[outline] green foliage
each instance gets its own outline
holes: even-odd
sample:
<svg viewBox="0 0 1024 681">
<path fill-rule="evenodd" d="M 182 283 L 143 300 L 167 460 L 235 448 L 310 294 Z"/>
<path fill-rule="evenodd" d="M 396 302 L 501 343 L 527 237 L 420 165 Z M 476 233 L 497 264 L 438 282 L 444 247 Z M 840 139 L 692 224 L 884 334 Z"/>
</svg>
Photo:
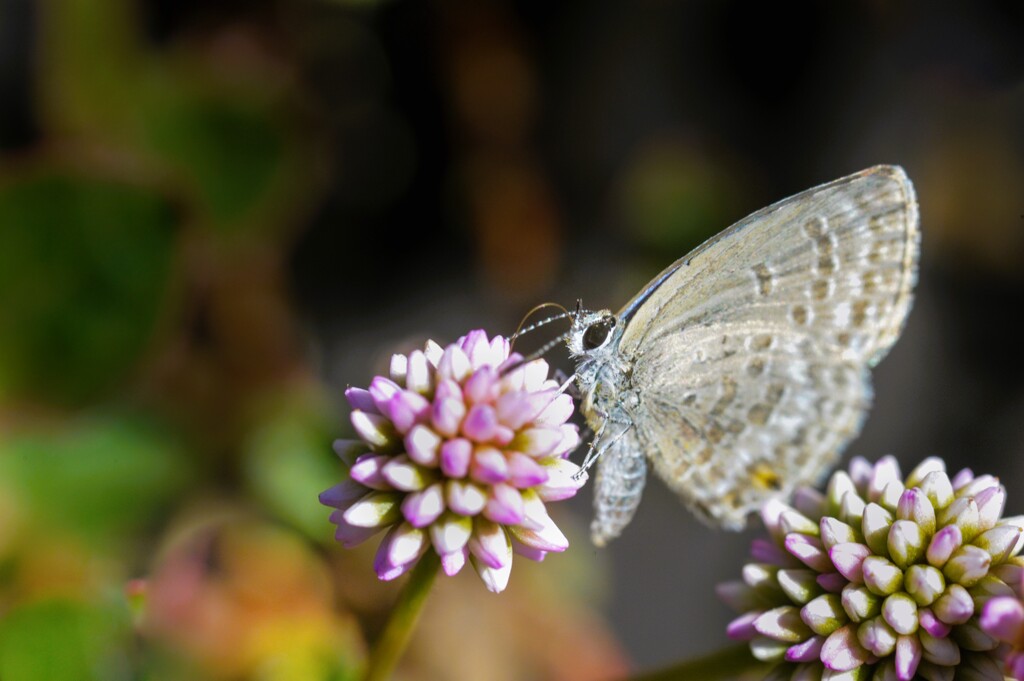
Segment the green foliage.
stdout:
<svg viewBox="0 0 1024 681">
<path fill-rule="evenodd" d="M 660 140 L 658 144 L 642 149 L 625 172 L 621 189 L 622 211 L 633 238 L 661 254 L 675 254 L 684 253 L 705 238 L 723 229 L 734 216 L 729 199 L 736 194 L 736 188 L 729 183 L 737 174 L 716 157 L 672 140 Z"/>
<path fill-rule="evenodd" d="M 121 137 L 131 130 L 140 85 L 149 62 L 142 48 L 142 33 L 139 26 L 136 3 L 131 0 L 52 0 L 47 5 L 40 5 L 37 39 L 39 43 L 38 60 L 37 106 L 40 117 L 47 127 L 80 135 L 93 135 L 101 131 L 111 131 Z"/>
<path fill-rule="evenodd" d="M 59 402 L 80 401 L 110 388 L 129 371 L 149 340 L 167 291 L 173 253 L 175 216 L 167 201 L 148 189 L 53 171 L 0 186 L 0 326 L 0 394 L 12 392 L 40 396 Z"/>
<path fill-rule="evenodd" d="M 148 423 L 124 417 L 109 416 L 79 419 L 60 429 L 23 430 L 0 441 L 0 475 L 16 488 L 34 518 L 91 537 L 115 537 L 124 533 L 141 530 L 181 491 L 189 478 L 188 459 L 163 430 Z"/>
<path fill-rule="evenodd" d="M 114 681 L 128 678 L 128 662 L 119 646 L 126 640 L 127 624 L 122 614 L 114 609 L 106 609 L 69 600 L 53 599 L 18 606 L 0 618 L 0 679 L 23 681 Z"/>
<path fill-rule="evenodd" d="M 221 98 L 182 91 L 168 91 L 158 98 L 159 104 L 146 113 L 147 142 L 161 159 L 174 167 L 188 182 L 212 220 L 212 226 L 223 228 L 251 227 L 259 222 L 252 212 L 268 191 L 283 162 L 285 143 L 280 129 L 258 103 L 243 97 Z"/>
<path fill-rule="evenodd" d="M 331 539 L 331 527 L 328 521 L 329 510 L 317 502 L 319 493 L 338 482 L 343 469 L 330 450 L 333 429 L 323 404 L 309 404 L 292 396 L 290 403 L 284 403 L 261 419 L 261 425 L 251 432 L 245 444 L 247 481 L 255 496 L 271 510 L 312 538 L 322 541 Z"/>
</svg>

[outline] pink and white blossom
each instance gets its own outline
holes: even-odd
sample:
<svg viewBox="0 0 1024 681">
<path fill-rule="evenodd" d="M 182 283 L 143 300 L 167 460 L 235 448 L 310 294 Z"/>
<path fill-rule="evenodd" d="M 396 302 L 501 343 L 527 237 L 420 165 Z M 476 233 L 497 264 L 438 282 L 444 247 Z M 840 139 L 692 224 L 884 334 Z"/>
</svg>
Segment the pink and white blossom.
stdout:
<svg viewBox="0 0 1024 681">
<path fill-rule="evenodd" d="M 950 478 L 941 459 L 927 458 L 904 479 L 894 457 L 885 457 L 873 465 L 858 457 L 831 477 L 825 495 L 807 489 L 796 492 L 792 507 L 778 500 L 767 503 L 761 514 L 772 541 L 756 540 L 752 550 L 755 562 L 744 567 L 742 580 L 719 585 L 719 596 L 741 614 L 726 630 L 731 638 L 749 641 L 752 653 L 760 660 L 778 662 L 771 678 L 804 679 L 832 678 L 948 681 L 954 678 L 1002 679 L 1002 641 L 1013 649 L 1005 659 L 1006 671 L 1024 681 L 1024 606 L 1021 602 L 1023 563 L 1017 556 L 1024 545 L 1021 517 L 1002 518 L 1007 492 L 997 479 L 964 470 Z"/>
<path fill-rule="evenodd" d="M 329 518 L 337 525 L 336 538 L 343 546 L 352 547 L 384 531 L 373 567 L 382 580 L 391 580 L 409 571 L 428 550 L 439 554 L 444 573 L 454 576 L 469 561 L 490 591 L 500 592 L 507 586 L 514 552 L 536 561 L 567 548 L 568 541 L 547 512 L 546 503 L 572 497 L 586 481 L 578 466 L 565 458 L 579 443 L 578 427 L 567 422 L 575 405 L 549 376 L 544 360 L 527 361 L 510 350 L 509 340 L 476 329 L 445 348 L 429 340 L 424 350 L 392 357 L 389 375 L 374 378 L 367 389 L 349 388 L 345 394 L 352 409 L 351 424 L 360 439 L 335 442 L 335 449 L 349 471 L 346 479 L 319 495 L 322 503 L 335 509 Z"/>
</svg>

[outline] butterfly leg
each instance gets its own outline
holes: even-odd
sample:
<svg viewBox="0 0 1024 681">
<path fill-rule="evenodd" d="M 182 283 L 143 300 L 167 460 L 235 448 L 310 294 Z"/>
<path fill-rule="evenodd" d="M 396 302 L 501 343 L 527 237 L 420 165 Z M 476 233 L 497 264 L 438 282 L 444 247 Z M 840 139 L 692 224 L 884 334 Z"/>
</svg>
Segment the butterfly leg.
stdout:
<svg viewBox="0 0 1024 681">
<path fill-rule="evenodd" d="M 599 458 L 633 427 L 632 421 L 625 418 L 614 419 L 608 415 L 602 414 L 602 425 L 592 439 L 580 470 L 572 476 L 577 479 L 596 463 Z M 609 424 L 619 427 L 613 432 L 609 432 Z M 606 433 L 609 433 L 607 441 L 604 441 Z"/>
<path fill-rule="evenodd" d="M 571 396 L 574 400 L 579 400 L 583 397 L 576 382 L 576 374 L 569 375 L 560 369 L 556 369 L 553 376 L 556 381 L 560 383 L 559 393 L 565 392 Z"/>
<path fill-rule="evenodd" d="M 597 459 L 599 455 L 596 446 L 597 442 L 603 435 L 607 427 L 608 423 L 607 419 L 604 419 L 600 427 L 588 445 L 587 452 L 581 465 L 579 470 L 572 476 L 575 481 L 584 475 Z"/>
</svg>

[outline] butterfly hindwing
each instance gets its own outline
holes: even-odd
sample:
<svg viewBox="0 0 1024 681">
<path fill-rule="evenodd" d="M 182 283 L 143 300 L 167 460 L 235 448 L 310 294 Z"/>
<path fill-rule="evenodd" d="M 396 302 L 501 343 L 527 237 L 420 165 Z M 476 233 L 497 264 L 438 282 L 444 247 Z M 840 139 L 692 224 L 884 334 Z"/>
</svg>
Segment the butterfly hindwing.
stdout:
<svg viewBox="0 0 1024 681">
<path fill-rule="evenodd" d="M 643 358 L 650 380 L 642 396 L 642 406 L 634 411 L 635 427 L 657 474 L 706 522 L 732 529 L 743 528 L 747 515 L 771 496 L 788 495 L 797 484 L 813 482 L 839 455 L 844 445 L 857 434 L 871 398 L 866 368 L 815 352 L 810 337 L 781 329 L 734 330 L 726 335 L 700 327 L 667 339 Z"/>
</svg>

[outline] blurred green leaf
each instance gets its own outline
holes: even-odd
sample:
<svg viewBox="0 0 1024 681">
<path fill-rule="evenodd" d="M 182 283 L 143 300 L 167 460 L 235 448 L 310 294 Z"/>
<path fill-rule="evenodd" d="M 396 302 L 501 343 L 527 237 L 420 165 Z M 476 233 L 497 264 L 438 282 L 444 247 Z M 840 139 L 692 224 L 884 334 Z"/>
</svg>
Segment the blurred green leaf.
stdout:
<svg viewBox="0 0 1024 681">
<path fill-rule="evenodd" d="M 669 138 L 656 137 L 642 146 L 625 170 L 620 187 L 620 201 L 626 224 L 635 239 L 661 253 L 683 253 L 726 226 L 732 214 L 729 200 L 736 195 L 738 171 L 733 171 L 728 160 Z"/>
<path fill-rule="evenodd" d="M 15 681 L 112 681 L 129 678 L 128 663 L 119 647 L 127 632 L 126 622 L 121 613 L 71 601 L 47 600 L 17 607 L 0 618 L 0 679 Z"/>
<path fill-rule="evenodd" d="M 145 115 L 144 125 L 147 131 L 148 142 L 156 153 L 176 167 L 212 215 L 214 226 L 225 228 L 249 226 L 257 222 L 251 212 L 264 198 L 284 160 L 285 144 L 282 131 L 264 107 L 243 97 L 229 99 L 189 92 L 184 90 L 164 92 Z"/>
<path fill-rule="evenodd" d="M 143 529 L 184 487 L 190 476 L 187 466 L 188 459 L 164 429 L 123 416 L 82 418 L 68 427 L 57 430 L 23 431 L 0 440 L 0 475 L 16 488 L 36 519 L 90 536 L 105 537 Z"/>
<path fill-rule="evenodd" d="M 247 479 L 255 495 L 274 512 L 314 539 L 323 540 L 333 536 L 328 522 L 329 510 L 318 502 L 318 494 L 341 480 L 343 469 L 331 449 L 332 436 L 328 410 L 322 402 L 311 403 L 300 395 L 293 395 L 267 414 L 261 424 L 252 430 L 245 445 Z"/>
<path fill-rule="evenodd" d="M 82 400 L 104 390 L 122 378 L 145 347 L 167 292 L 173 251 L 175 215 L 167 201 L 149 189 L 69 175 L 54 171 L 0 185 L 0 328 L 0 392 L 21 392 L 61 402 Z"/>
<path fill-rule="evenodd" d="M 88 134 L 102 131 L 121 136 L 129 132 L 139 96 L 139 81 L 148 65 L 142 47 L 138 3 L 128 0 L 48 0 L 38 13 L 38 83 L 35 89 L 39 97 L 39 112 L 46 126 L 62 131 Z"/>
<path fill-rule="evenodd" d="M 51 0 L 39 23 L 41 50 L 39 77 L 40 108 L 45 125 L 58 131 L 70 131 L 138 154 L 154 156 L 146 159 L 158 166 L 169 165 L 180 181 L 200 201 L 199 212 L 213 217 L 200 223 L 224 229 L 250 227 L 260 224 L 254 209 L 262 203 L 286 160 L 287 148 L 283 124 L 274 118 L 274 95 L 256 61 L 240 68 L 241 77 L 218 76 L 216 65 L 174 60 L 175 55 L 145 48 L 137 6 L 126 0 Z"/>
</svg>

